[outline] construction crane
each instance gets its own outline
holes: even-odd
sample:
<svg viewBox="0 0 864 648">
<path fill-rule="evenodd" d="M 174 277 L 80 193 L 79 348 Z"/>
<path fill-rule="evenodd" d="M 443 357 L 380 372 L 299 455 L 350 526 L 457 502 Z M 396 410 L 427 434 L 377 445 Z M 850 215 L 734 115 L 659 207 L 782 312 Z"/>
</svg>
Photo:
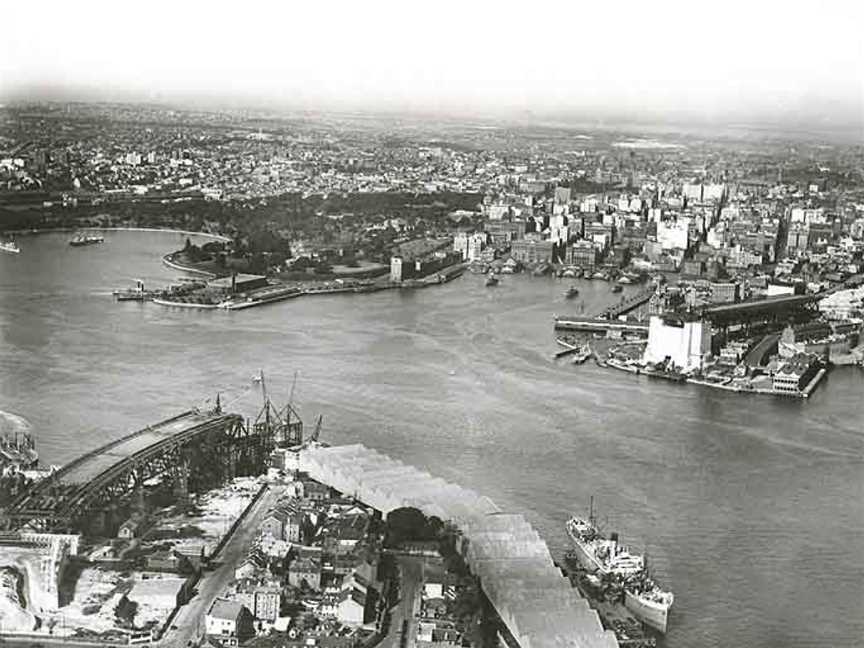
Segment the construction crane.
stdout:
<svg viewBox="0 0 864 648">
<path fill-rule="evenodd" d="M 298 375 L 298 371 L 295 370 L 293 378 L 290 392 L 288 401 L 288 405 L 293 408 L 293 404 L 294 396 L 297 380 Z"/>
<path fill-rule="evenodd" d="M 252 381 L 254 383 L 258 383 L 261 385 L 262 389 L 263 403 L 266 405 L 268 401 L 265 378 L 264 373 L 262 368 L 258 376 L 253 376 Z"/>
<path fill-rule="evenodd" d="M 263 406 L 254 423 L 254 429 L 271 434 L 277 446 L 286 447 L 302 444 L 303 439 L 303 425 L 302 420 L 293 405 L 293 400 L 296 387 L 298 372 L 295 371 L 288 403 L 280 409 L 274 406 L 267 391 L 266 380 L 262 369 L 259 374 L 253 377 L 252 382 L 261 385 L 262 390 Z"/>
<path fill-rule="evenodd" d="M 322 426 L 323 418 L 323 414 L 318 417 L 316 422 L 315 427 L 310 437 L 310 442 L 318 442 Z"/>
</svg>

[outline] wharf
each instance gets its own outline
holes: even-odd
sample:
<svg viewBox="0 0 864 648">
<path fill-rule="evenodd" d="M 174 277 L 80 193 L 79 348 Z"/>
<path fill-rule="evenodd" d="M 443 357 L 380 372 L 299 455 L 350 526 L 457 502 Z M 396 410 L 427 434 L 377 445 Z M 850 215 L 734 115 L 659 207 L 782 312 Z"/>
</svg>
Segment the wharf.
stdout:
<svg viewBox="0 0 864 648">
<path fill-rule="evenodd" d="M 155 304 L 163 306 L 171 307 L 195 309 L 215 309 L 220 306 L 217 304 L 179 301 L 175 300 L 170 300 L 162 298 L 153 298 L 151 301 Z"/>
<path fill-rule="evenodd" d="M 640 307 L 650 301 L 655 292 L 654 288 L 650 288 L 641 291 L 618 304 L 614 304 L 606 309 L 597 316 L 601 319 L 606 319 L 613 320 Z"/>
<path fill-rule="evenodd" d="M 822 367 L 806 386 L 800 392 L 789 392 L 776 390 L 772 388 L 757 387 L 746 384 L 736 384 L 731 381 L 723 382 L 717 382 L 679 374 L 672 374 L 643 367 L 625 364 L 613 359 L 608 359 L 599 366 L 609 367 L 637 375 L 644 375 L 648 377 L 662 379 L 673 382 L 690 384 L 738 393 L 778 396 L 793 398 L 805 399 L 809 397 L 827 373 L 827 368 Z"/>
<path fill-rule="evenodd" d="M 647 633 L 642 623 L 619 601 L 610 601 L 584 581 L 584 571 L 580 568 L 573 568 L 572 564 L 565 554 L 564 560 L 558 565 L 561 571 L 570 582 L 589 603 L 592 609 L 596 610 L 604 627 L 614 632 L 620 648 L 655 648 L 657 639 Z"/>
<path fill-rule="evenodd" d="M 273 303 L 295 298 L 304 294 L 301 290 L 281 287 L 271 287 L 256 292 L 247 296 L 241 300 L 227 300 L 219 304 L 218 307 L 228 310 L 240 310 L 266 304 Z"/>
<path fill-rule="evenodd" d="M 561 338 L 556 338 L 556 343 L 565 348 L 556 352 L 554 357 L 557 359 L 574 353 L 579 350 L 580 350 L 580 346 L 573 345 L 566 341 Z"/>
<path fill-rule="evenodd" d="M 649 327 L 647 323 L 643 322 L 630 322 L 618 320 L 610 320 L 599 318 L 575 316 L 563 316 L 559 317 L 555 317 L 555 330 L 593 332 L 607 332 L 611 331 L 632 332 L 647 336 Z"/>
<path fill-rule="evenodd" d="M 591 648 L 612 648 L 619 645 L 614 632 L 603 628 L 597 613 L 567 581 L 556 567 L 546 543 L 521 515 L 505 512 L 488 498 L 395 460 L 359 444 L 333 447 L 309 446 L 299 451 L 299 468 L 313 479 L 344 493 L 348 493 L 385 515 L 396 508 L 415 507 L 427 515 L 450 521 L 461 531 L 464 540 L 457 543 L 472 574 L 479 578 L 485 595 L 516 642 L 524 648 L 555 648 L 563 645 L 562 638 L 566 637 L 568 644 Z"/>
</svg>

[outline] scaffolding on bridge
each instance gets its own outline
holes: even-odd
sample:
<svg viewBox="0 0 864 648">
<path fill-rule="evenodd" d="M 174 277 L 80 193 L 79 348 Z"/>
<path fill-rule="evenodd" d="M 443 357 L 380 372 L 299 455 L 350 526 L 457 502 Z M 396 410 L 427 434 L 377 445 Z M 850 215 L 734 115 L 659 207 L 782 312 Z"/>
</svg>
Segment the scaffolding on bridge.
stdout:
<svg viewBox="0 0 864 648">
<path fill-rule="evenodd" d="M 117 517 L 138 499 L 145 487 L 170 486 L 178 499 L 185 500 L 188 493 L 202 491 L 228 479 L 262 472 L 275 445 L 277 433 L 302 437 L 302 424 L 293 406 L 276 410 L 268 400 L 252 426 L 241 415 L 222 412 L 221 401 L 218 395 L 215 408 L 209 411 L 191 410 L 118 439 L 82 455 L 22 493 L 0 517 L 5 528 L 56 532 L 87 531 L 111 526 L 110 517 Z"/>
</svg>

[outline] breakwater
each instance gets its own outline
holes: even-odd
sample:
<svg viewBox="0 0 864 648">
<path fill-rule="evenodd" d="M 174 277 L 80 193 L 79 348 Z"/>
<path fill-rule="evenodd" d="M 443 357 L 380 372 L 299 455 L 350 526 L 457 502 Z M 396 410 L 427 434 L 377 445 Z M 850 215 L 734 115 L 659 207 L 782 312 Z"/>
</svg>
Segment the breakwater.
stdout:
<svg viewBox="0 0 864 648">
<path fill-rule="evenodd" d="M 400 507 L 413 507 L 452 523 L 464 534 L 460 550 L 470 569 L 479 579 L 482 589 L 513 637 L 522 648 L 548 648 L 569 646 L 607 648 L 618 646 L 614 633 L 604 629 L 597 614 L 556 568 L 546 543 L 521 515 L 503 511 L 490 499 L 396 460 L 359 444 L 342 446 L 304 448 L 300 454 L 300 469 L 315 479 L 359 500 L 386 514 Z"/>
</svg>

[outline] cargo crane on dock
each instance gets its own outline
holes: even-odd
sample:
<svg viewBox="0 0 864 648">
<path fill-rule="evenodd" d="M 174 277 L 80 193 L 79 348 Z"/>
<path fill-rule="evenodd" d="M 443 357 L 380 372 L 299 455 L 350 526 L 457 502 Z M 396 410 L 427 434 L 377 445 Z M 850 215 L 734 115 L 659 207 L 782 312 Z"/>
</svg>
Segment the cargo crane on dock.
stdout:
<svg viewBox="0 0 864 648">
<path fill-rule="evenodd" d="M 319 442 L 320 435 L 323 421 L 323 414 L 318 416 L 315 427 L 310 437 L 309 442 Z"/>
<path fill-rule="evenodd" d="M 260 384 L 262 388 L 263 405 L 251 428 L 257 432 L 267 431 L 274 440 L 276 447 L 289 447 L 303 444 L 303 424 L 302 420 L 293 404 L 293 398 L 296 386 L 297 372 L 295 372 L 289 399 L 285 406 L 280 409 L 274 405 L 267 392 L 265 375 L 262 369 L 258 376 L 253 377 L 253 381 Z"/>
</svg>

